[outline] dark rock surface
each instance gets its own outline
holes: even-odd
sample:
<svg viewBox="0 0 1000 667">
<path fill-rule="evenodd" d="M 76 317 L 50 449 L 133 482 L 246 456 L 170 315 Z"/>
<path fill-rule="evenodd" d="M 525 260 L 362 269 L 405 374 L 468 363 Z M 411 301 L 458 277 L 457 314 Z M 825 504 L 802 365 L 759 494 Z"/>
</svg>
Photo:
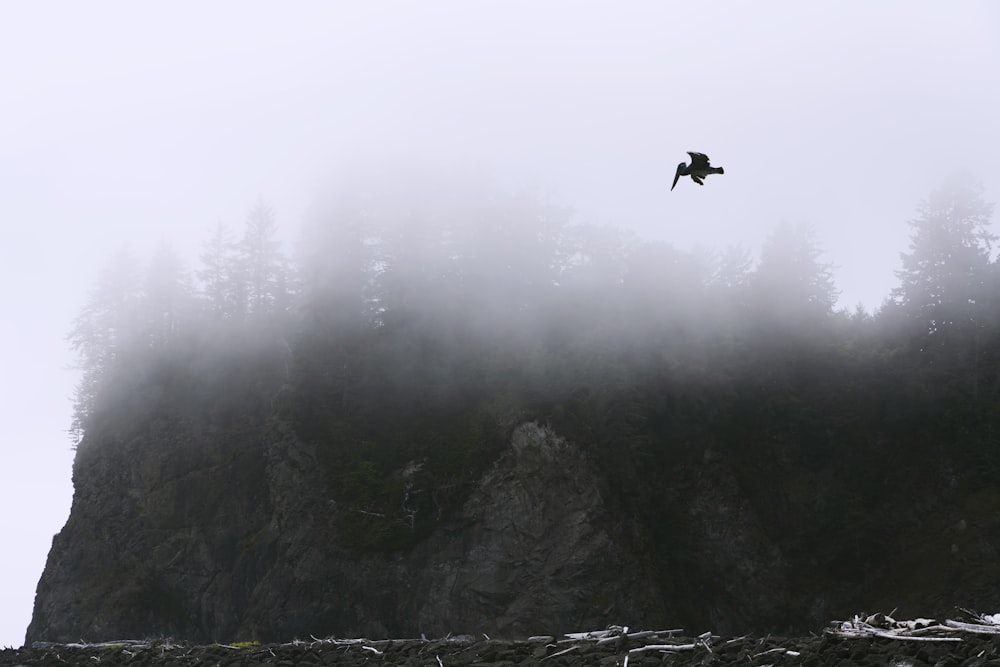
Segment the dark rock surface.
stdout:
<svg viewBox="0 0 1000 667">
<path fill-rule="evenodd" d="M 67 526 L 55 539 L 38 591 L 27 642 L 97 640 L 120 636 L 174 636 L 200 642 L 337 635 L 387 637 L 481 630 L 500 636 L 524 636 L 535 626 L 562 630 L 605 625 L 607 617 L 663 617 L 661 598 L 646 583 L 643 562 L 628 549 L 629 539 L 602 499 L 600 476 L 585 455 L 546 429 L 528 422 L 515 430 L 510 446 L 479 483 L 461 510 L 407 554 L 358 556 L 336 546 L 337 526 L 311 450 L 288 433 L 266 428 L 241 434 L 169 430 L 79 453 L 74 470 L 75 502 Z"/>
<path fill-rule="evenodd" d="M 983 667 L 1000 665 L 1000 639 L 970 635 L 955 643 L 943 643 L 882 639 L 841 640 L 829 637 L 769 637 L 715 638 L 691 650 L 683 647 L 697 639 L 677 637 L 668 640 L 681 646 L 677 651 L 656 650 L 638 651 L 646 642 L 609 643 L 601 645 L 594 642 L 554 641 L 551 637 L 520 641 L 478 640 L 471 639 L 366 641 L 350 642 L 319 641 L 237 647 L 216 645 L 200 646 L 162 642 L 146 644 L 119 643 L 101 646 L 50 645 L 0 651 L 0 667 L 20 665 L 122 665 L 243 667 L 253 665 L 336 665 L 346 667 L 376 667 L 393 665 L 416 667 L 510 667 L 524 665 L 620 667 L 625 664 L 636 667 L 660 665 L 671 666 L 734 665 L 762 666 L 806 665 L 844 667 L 855 665 L 905 667 Z"/>
<path fill-rule="evenodd" d="M 701 445 L 682 446 L 646 480 L 640 461 L 619 457 L 635 471 L 613 477 L 605 468 L 617 461 L 597 460 L 582 431 L 572 443 L 533 421 L 511 426 L 510 442 L 480 477 L 472 479 L 460 506 L 435 520 L 433 530 L 404 550 L 358 553 L 344 540 L 345 499 L 332 494 L 316 450 L 276 418 L 218 412 L 195 419 L 189 407 L 175 412 L 127 413 L 134 423 L 104 423 L 78 451 L 74 467 L 75 494 L 70 519 L 54 540 L 37 593 L 26 642 L 102 641 L 114 637 L 174 637 L 192 642 L 283 641 L 290 637 L 362 636 L 378 638 L 484 632 L 493 637 L 522 637 L 544 629 L 554 635 L 623 618 L 645 627 L 709 628 L 724 635 L 808 632 L 863 608 L 945 616 L 957 606 L 994 611 L 1000 590 L 994 567 L 1000 546 L 1000 497 L 989 486 L 970 493 L 947 467 L 939 473 L 950 482 L 915 486 L 911 495 L 895 494 L 893 503 L 874 504 L 852 495 L 823 468 L 777 457 L 761 458 L 756 468 Z M 643 488 L 612 485 L 611 479 L 643 480 Z M 435 488 L 413 489 L 429 498 Z"/>
</svg>

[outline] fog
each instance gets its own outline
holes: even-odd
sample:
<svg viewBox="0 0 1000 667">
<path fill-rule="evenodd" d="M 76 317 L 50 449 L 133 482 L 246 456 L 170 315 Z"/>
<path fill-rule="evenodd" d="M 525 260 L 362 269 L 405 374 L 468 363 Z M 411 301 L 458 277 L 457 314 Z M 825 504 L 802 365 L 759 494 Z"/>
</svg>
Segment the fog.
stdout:
<svg viewBox="0 0 1000 667">
<path fill-rule="evenodd" d="M 983 183 L 987 201 L 1000 201 L 1000 131 L 995 120 L 1000 88 L 1000 8 L 989 2 L 824 3 L 764 2 L 750 4 L 457 2 L 335 4 L 304 2 L 289 6 L 253 2 L 175 3 L 153 6 L 122 2 L 6 4 L 0 10 L 0 265 L 5 280 L 1 441 L 4 447 L 0 497 L 6 546 L 1 588 L 0 645 L 21 645 L 47 549 L 70 509 L 72 394 L 78 378 L 65 337 L 107 258 L 123 244 L 147 258 L 164 239 L 193 262 L 220 220 L 237 231 L 258 199 L 273 206 L 288 252 L 315 206 L 362 172 L 398 182 L 423 169 L 512 192 L 530 192 L 571 211 L 573 222 L 606 225 L 695 254 L 736 245 L 756 253 L 776 223 L 809 224 L 833 271 L 841 306 L 876 308 L 896 284 L 895 273 L 918 202 L 956 172 Z M 686 151 L 702 151 L 727 173 L 708 177 L 703 188 L 684 178 L 671 193 L 670 182 Z"/>
</svg>

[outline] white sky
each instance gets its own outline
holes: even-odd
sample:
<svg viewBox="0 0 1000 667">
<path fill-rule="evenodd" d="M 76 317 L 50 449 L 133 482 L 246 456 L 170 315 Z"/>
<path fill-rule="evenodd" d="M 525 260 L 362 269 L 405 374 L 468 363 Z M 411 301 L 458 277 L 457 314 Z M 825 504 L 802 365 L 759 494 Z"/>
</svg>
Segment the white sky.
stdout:
<svg viewBox="0 0 1000 667">
<path fill-rule="evenodd" d="M 597 2 L 521 0 L 301 2 L 60 2 L 0 0 L 0 306 L 4 315 L 0 353 L 0 448 L 0 525 L 4 538 L 0 586 L 0 645 L 21 645 L 50 541 L 68 516 L 71 497 L 69 424 L 73 383 L 65 334 L 106 257 L 124 241 L 145 256 L 161 238 L 174 242 L 193 257 L 218 219 L 236 227 L 259 196 L 273 204 L 283 225 L 293 232 L 313 195 L 354 164 L 404 160 L 481 168 L 507 183 L 536 186 L 577 210 L 576 220 L 615 224 L 687 249 L 736 243 L 755 249 L 779 220 L 811 222 L 836 271 L 843 305 L 877 307 L 892 287 L 916 205 L 951 173 L 962 169 L 983 181 L 990 201 L 1000 200 L 1000 3 L 920 1 Z M 687 178 L 670 193 L 673 171 L 688 149 L 705 152 L 727 171 L 698 188 Z"/>
</svg>

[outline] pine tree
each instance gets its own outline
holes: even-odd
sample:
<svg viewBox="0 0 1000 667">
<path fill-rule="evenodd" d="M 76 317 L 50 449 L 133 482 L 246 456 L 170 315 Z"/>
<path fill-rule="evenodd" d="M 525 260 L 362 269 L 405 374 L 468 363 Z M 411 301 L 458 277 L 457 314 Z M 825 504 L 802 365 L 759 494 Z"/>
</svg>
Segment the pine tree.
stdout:
<svg viewBox="0 0 1000 667">
<path fill-rule="evenodd" d="M 149 347 L 153 349 L 163 349 L 172 342 L 184 326 L 192 311 L 192 289 L 182 261 L 174 248 L 163 242 L 158 248 L 150 262 L 147 270 L 143 298 L 143 324 Z"/>
<path fill-rule="evenodd" d="M 711 277 L 709 282 L 712 287 L 733 294 L 743 293 L 748 287 L 751 281 L 753 263 L 753 259 L 749 250 L 740 246 L 730 245 L 716 257 Z"/>
<path fill-rule="evenodd" d="M 134 257 L 125 247 L 112 256 L 102 271 L 82 310 L 75 320 L 67 338 L 77 354 L 82 375 L 75 392 L 74 414 L 70 431 L 77 443 L 83 436 L 89 419 L 95 409 L 100 392 L 112 371 L 131 357 L 136 356 L 143 346 L 140 319 L 140 306 L 142 295 L 139 266 Z"/>
<path fill-rule="evenodd" d="M 235 262 L 235 246 L 230 237 L 228 228 L 221 221 L 216 224 L 212 237 L 204 244 L 200 258 L 202 268 L 195 273 L 200 282 L 201 292 L 207 303 L 208 310 L 213 318 L 219 320 L 233 317 L 235 313 L 235 305 L 233 301 L 233 289 Z"/>
<path fill-rule="evenodd" d="M 817 324 L 832 313 L 838 294 L 833 278 L 833 266 L 821 260 L 822 252 L 816 240 L 814 230 L 805 223 L 796 224 L 780 223 L 762 245 L 760 260 L 751 282 L 755 309 L 763 315 L 770 324 L 780 327 Z"/>
<path fill-rule="evenodd" d="M 276 237 L 278 228 L 273 209 L 261 200 L 253 208 L 247 218 L 243 237 L 238 246 L 238 271 L 235 277 L 245 288 L 245 294 L 237 292 L 235 296 L 237 301 L 245 298 L 245 312 L 258 318 L 278 314 L 280 309 L 286 309 L 289 301 L 288 286 L 288 265 Z"/>
<path fill-rule="evenodd" d="M 912 231 L 909 252 L 901 253 L 902 269 L 896 273 L 901 283 L 893 292 L 893 297 L 917 334 L 923 337 L 936 336 L 939 342 L 952 334 L 971 330 L 983 312 L 991 275 L 990 256 L 991 244 L 997 237 L 988 231 L 993 205 L 984 201 L 982 185 L 970 185 L 956 180 L 940 188 L 918 207 L 918 217 L 909 223 Z"/>
</svg>

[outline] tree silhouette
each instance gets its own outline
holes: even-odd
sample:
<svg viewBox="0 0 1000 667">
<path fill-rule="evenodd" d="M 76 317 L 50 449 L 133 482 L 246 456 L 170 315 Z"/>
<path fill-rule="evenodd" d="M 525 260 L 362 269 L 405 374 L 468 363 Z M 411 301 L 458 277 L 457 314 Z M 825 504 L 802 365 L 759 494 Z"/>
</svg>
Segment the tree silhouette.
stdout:
<svg viewBox="0 0 1000 667">
<path fill-rule="evenodd" d="M 817 243 L 813 229 L 805 223 L 794 224 L 782 223 L 777 225 L 762 246 L 760 260 L 752 280 L 753 302 L 756 309 L 770 324 L 780 328 L 815 325 L 832 313 L 838 294 L 833 278 L 832 265 L 821 261 L 822 252 Z"/>
<path fill-rule="evenodd" d="M 374 238 L 376 234 L 365 214 L 360 196 L 349 193 L 340 193 L 328 208 L 313 210 L 305 222 L 297 254 L 297 265 L 302 284 L 301 303 L 305 315 L 310 321 L 310 325 L 325 330 L 333 324 L 344 330 L 356 326 L 359 322 L 372 320 L 374 316 L 371 289 L 374 259 L 372 246 L 366 244 L 366 238 Z"/>
<path fill-rule="evenodd" d="M 75 319 L 67 338 L 78 356 L 79 367 L 82 372 L 75 394 L 74 413 L 70 431 L 77 444 L 83 436 L 86 426 L 96 407 L 101 390 L 114 368 L 136 352 L 136 347 L 141 347 L 139 306 L 142 295 L 139 264 L 129 250 L 123 247 L 112 256 L 102 270 L 81 312 Z"/>
<path fill-rule="evenodd" d="M 154 254 L 147 268 L 142 301 L 142 307 L 144 334 L 150 348 L 161 348 L 170 344 L 193 315 L 193 290 L 181 259 L 174 248 L 166 243 L 161 243 Z"/>
<path fill-rule="evenodd" d="M 200 282 L 202 294 L 206 302 L 208 310 L 215 319 L 232 318 L 237 310 L 234 301 L 234 271 L 236 267 L 235 246 L 231 239 L 226 225 L 219 220 L 214 229 L 213 234 L 205 244 L 200 255 L 201 267 L 196 274 Z"/>
<path fill-rule="evenodd" d="M 288 265 L 280 247 L 280 241 L 276 238 L 278 227 L 273 209 L 263 201 L 258 201 L 247 217 L 243 237 L 238 246 L 237 270 L 234 278 L 242 283 L 246 294 L 238 294 L 237 299 L 244 296 L 246 313 L 260 318 L 284 312 L 290 303 Z"/>
<path fill-rule="evenodd" d="M 909 251 L 901 253 L 902 269 L 896 273 L 901 283 L 893 292 L 894 299 L 919 336 L 942 341 L 949 333 L 968 332 L 984 309 L 987 289 L 991 287 L 990 248 L 996 236 L 988 231 L 993 206 L 983 200 L 981 185 L 954 180 L 936 191 L 919 206 L 917 218 L 910 222 L 911 238 Z"/>
</svg>

